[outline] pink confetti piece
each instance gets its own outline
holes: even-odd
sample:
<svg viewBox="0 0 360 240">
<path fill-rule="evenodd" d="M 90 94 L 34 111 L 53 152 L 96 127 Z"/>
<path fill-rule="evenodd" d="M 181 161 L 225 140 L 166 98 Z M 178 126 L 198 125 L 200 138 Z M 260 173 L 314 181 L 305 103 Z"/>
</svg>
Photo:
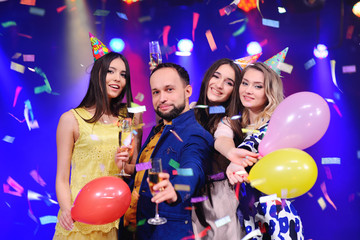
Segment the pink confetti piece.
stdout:
<svg viewBox="0 0 360 240">
<path fill-rule="evenodd" d="M 21 86 L 17 86 L 16 91 L 15 89 L 15 94 L 13 103 L 13 107 L 15 107 L 18 97 L 19 94 L 22 89 L 22 87 Z"/>
<path fill-rule="evenodd" d="M 67 7 L 66 5 L 59 7 L 56 9 L 57 13 L 59 13 L 65 10 Z"/>
<path fill-rule="evenodd" d="M 325 173 L 327 177 L 327 179 L 331 180 L 332 178 L 332 176 L 330 168 L 328 166 L 324 166 Z"/>
<path fill-rule="evenodd" d="M 212 175 L 211 175 L 208 177 L 212 180 L 221 180 L 225 178 L 225 176 L 224 172 L 222 172 Z"/>
<path fill-rule="evenodd" d="M 172 175 L 178 175 L 177 172 L 177 170 L 172 170 Z"/>
<path fill-rule="evenodd" d="M 205 34 L 210 47 L 212 51 L 215 51 L 217 48 L 215 41 L 212 34 L 210 30 L 207 30 Z"/>
<path fill-rule="evenodd" d="M 21 73 L 24 73 L 25 69 L 26 68 L 22 65 L 11 61 L 10 69 Z"/>
<path fill-rule="evenodd" d="M 172 26 L 168 25 L 164 27 L 163 30 L 163 43 L 166 48 L 168 45 L 168 37 L 171 27 Z M 167 52 L 165 53 L 166 59 L 168 59 L 168 54 Z"/>
<path fill-rule="evenodd" d="M 151 169 L 152 167 L 151 162 L 143 162 L 145 163 L 140 163 L 136 164 L 136 171 L 138 172 L 144 170 Z"/>
<path fill-rule="evenodd" d="M 350 194 L 348 198 L 348 202 L 350 202 L 354 201 L 355 197 L 355 194 L 353 193 L 351 194 Z"/>
<path fill-rule="evenodd" d="M 202 231 L 196 235 L 192 235 L 188 236 L 182 238 L 181 240 L 199 239 L 200 239 L 206 236 L 208 231 L 212 228 L 209 226 L 207 227 Z"/>
<path fill-rule="evenodd" d="M 346 34 L 346 39 L 351 39 L 353 35 L 354 29 L 354 25 L 349 25 L 351 26 L 348 26 Z"/>
<path fill-rule="evenodd" d="M 32 36 L 26 34 L 18 33 L 18 36 L 27 37 L 25 38 L 32 39 Z"/>
<path fill-rule="evenodd" d="M 37 219 L 31 210 L 29 209 L 28 211 L 28 215 L 34 222 L 38 223 L 38 220 Z"/>
<path fill-rule="evenodd" d="M 309 192 L 307 193 L 309 197 L 313 197 L 313 195 Z"/>
<path fill-rule="evenodd" d="M 203 196 L 199 197 L 191 198 L 191 203 L 195 203 L 202 202 L 208 199 L 208 197 L 206 196 Z"/>
<path fill-rule="evenodd" d="M 10 115 L 18 121 L 18 122 L 23 123 L 25 120 L 26 119 L 20 120 L 12 114 L 10 112 L 9 115 Z"/>
<path fill-rule="evenodd" d="M 324 181 L 320 186 L 321 189 L 325 198 L 332 207 L 333 205 L 333 207 L 336 211 L 337 209 L 335 205 L 331 199 L 330 198 L 327 192 L 326 185 Z"/>
<path fill-rule="evenodd" d="M 43 187 L 46 186 L 46 182 L 44 181 L 40 175 L 37 170 L 33 170 L 29 173 L 35 181 Z"/>
<path fill-rule="evenodd" d="M 9 143 L 13 143 L 15 139 L 15 137 L 10 136 L 6 135 L 2 140 Z"/>
<path fill-rule="evenodd" d="M 192 35 L 192 39 L 194 43 L 195 40 L 195 31 L 197 27 L 198 22 L 200 14 L 195 12 L 193 14 L 193 22 Z"/>
<path fill-rule="evenodd" d="M 174 130 L 170 130 L 170 132 L 174 134 L 177 139 L 181 142 L 183 142 L 183 141 L 180 137 Z"/>
<path fill-rule="evenodd" d="M 33 54 L 24 54 L 23 57 L 23 61 L 26 62 L 34 62 L 35 60 L 35 55 Z"/>
<path fill-rule="evenodd" d="M 342 116 L 342 115 L 339 108 L 338 107 L 334 102 L 333 106 L 336 111 L 341 118 Z"/>
<path fill-rule="evenodd" d="M 343 66 L 342 68 L 342 72 L 345 73 L 356 73 L 356 65 L 349 65 L 347 66 Z"/>
<path fill-rule="evenodd" d="M 21 197 L 22 193 L 24 192 L 24 188 L 19 184 L 12 178 L 9 176 L 7 180 L 7 183 L 9 184 L 3 184 L 3 189 L 4 193 L 12 194 L 12 195 Z M 10 187 L 12 187 L 15 191 L 10 190 Z"/>
</svg>

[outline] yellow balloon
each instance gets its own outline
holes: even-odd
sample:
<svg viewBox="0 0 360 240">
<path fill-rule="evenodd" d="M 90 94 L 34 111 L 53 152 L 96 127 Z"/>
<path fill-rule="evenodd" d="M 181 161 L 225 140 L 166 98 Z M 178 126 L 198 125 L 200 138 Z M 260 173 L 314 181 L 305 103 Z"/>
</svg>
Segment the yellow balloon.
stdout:
<svg viewBox="0 0 360 240">
<path fill-rule="evenodd" d="M 277 194 L 278 197 L 283 198 L 294 198 L 304 194 L 312 188 L 316 181 L 318 173 L 317 166 L 315 162 L 311 156 L 305 152 L 301 150 L 293 148 L 283 148 L 270 153 L 266 155 L 255 164 L 250 171 L 248 178 L 251 185 L 260 191 L 268 195 L 273 194 Z"/>
</svg>

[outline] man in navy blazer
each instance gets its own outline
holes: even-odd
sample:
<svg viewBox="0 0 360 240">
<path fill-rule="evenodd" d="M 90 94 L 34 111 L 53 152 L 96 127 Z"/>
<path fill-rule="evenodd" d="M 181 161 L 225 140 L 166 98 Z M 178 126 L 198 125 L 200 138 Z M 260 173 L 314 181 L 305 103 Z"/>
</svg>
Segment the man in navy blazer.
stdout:
<svg viewBox="0 0 360 240">
<path fill-rule="evenodd" d="M 153 70 L 150 77 L 150 82 L 153 105 L 156 112 L 162 119 L 159 125 L 155 126 L 149 135 L 140 152 L 137 163 L 147 162 L 154 158 L 161 158 L 163 171 L 159 176 L 163 180 L 154 186 L 154 190 L 160 190 L 152 197 L 147 180 L 148 174 L 146 170 L 136 172 L 132 192 L 132 201 L 130 207 L 124 216 L 125 227 L 137 224 L 136 233 L 136 239 L 180 239 L 184 237 L 193 235 L 191 216 L 191 198 L 195 197 L 198 191 L 204 184 L 207 170 L 210 165 L 209 157 L 213 150 L 213 137 L 196 121 L 193 110 L 189 109 L 189 98 L 192 93 L 192 88 L 189 82 L 189 76 L 186 70 L 177 64 L 169 63 L 161 63 Z M 155 202 L 159 202 L 159 216 L 167 219 L 167 223 L 160 225 L 149 225 L 146 220 L 155 216 Z M 186 169 L 187 174 L 181 174 L 181 169 Z M 174 169 L 179 169 L 178 175 Z"/>
</svg>

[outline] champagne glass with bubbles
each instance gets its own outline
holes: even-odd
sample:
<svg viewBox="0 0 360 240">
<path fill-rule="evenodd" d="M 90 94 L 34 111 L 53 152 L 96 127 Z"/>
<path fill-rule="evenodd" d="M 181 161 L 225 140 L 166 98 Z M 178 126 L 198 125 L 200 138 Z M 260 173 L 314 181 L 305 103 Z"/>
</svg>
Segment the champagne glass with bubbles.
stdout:
<svg viewBox="0 0 360 240">
<path fill-rule="evenodd" d="M 154 192 L 153 187 L 162 180 L 159 176 L 159 172 L 160 174 L 162 171 L 162 165 L 161 158 L 152 158 L 151 161 L 152 167 L 149 169 L 148 170 L 149 184 L 150 190 L 153 196 L 157 194 L 159 191 L 155 191 Z M 165 224 L 167 221 L 167 219 L 159 216 L 158 209 L 158 203 L 156 203 L 155 216 L 156 217 L 148 219 L 148 223 L 154 225 L 158 225 Z"/>
<path fill-rule="evenodd" d="M 149 41 L 149 45 L 150 61 L 151 65 L 155 67 L 159 64 L 162 63 L 162 57 L 159 42 L 157 41 L 151 41 L 150 43 Z"/>
<path fill-rule="evenodd" d="M 129 151 L 129 147 L 131 146 L 132 138 L 131 119 L 132 118 L 125 118 L 122 123 L 122 131 L 118 134 L 120 134 L 120 146 L 124 146 L 127 148 L 122 148 L 124 152 L 125 151 Z M 122 168 L 119 174 L 116 175 L 121 176 L 132 176 L 128 174 L 127 174 L 124 169 L 125 167 L 125 162 L 122 162 Z"/>
</svg>

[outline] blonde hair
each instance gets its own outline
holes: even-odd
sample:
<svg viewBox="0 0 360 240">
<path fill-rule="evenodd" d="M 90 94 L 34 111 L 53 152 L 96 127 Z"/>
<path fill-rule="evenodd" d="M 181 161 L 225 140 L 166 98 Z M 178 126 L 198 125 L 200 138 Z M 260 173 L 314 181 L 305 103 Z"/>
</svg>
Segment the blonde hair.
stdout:
<svg viewBox="0 0 360 240">
<path fill-rule="evenodd" d="M 260 127 L 269 120 L 276 107 L 277 107 L 284 98 L 283 87 L 282 81 L 279 75 L 267 65 L 261 62 L 257 62 L 248 66 L 242 71 L 241 78 L 241 82 L 244 75 L 249 69 L 254 69 L 263 73 L 264 77 L 264 83 L 265 93 L 267 100 L 267 102 L 259 116 L 255 120 L 254 126 L 249 126 L 250 124 L 249 112 L 247 108 L 244 108 L 242 115 L 242 127 L 256 129 Z"/>
</svg>

